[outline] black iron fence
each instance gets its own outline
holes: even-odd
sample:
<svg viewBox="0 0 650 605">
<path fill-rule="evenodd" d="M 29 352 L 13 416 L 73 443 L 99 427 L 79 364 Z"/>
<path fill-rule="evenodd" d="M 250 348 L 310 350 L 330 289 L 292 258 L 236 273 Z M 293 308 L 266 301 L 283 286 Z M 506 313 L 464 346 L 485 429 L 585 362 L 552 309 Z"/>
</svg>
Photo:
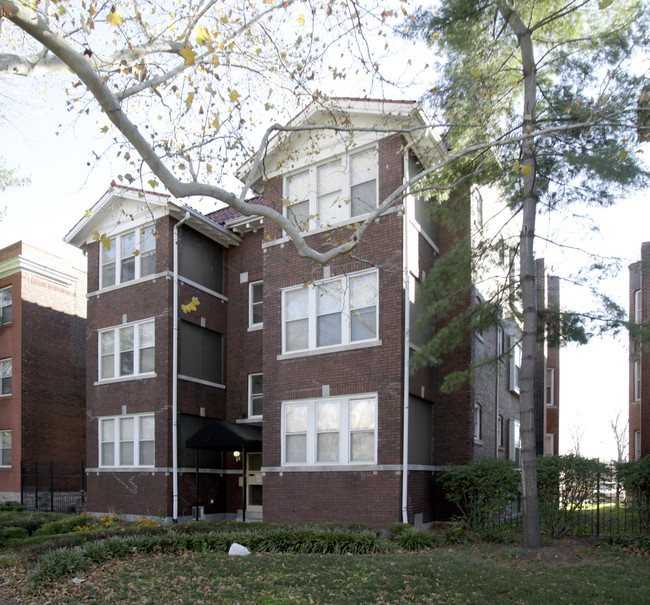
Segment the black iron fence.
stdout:
<svg viewBox="0 0 650 605">
<path fill-rule="evenodd" d="M 86 501 L 85 467 L 84 462 L 77 463 L 43 462 L 21 462 L 21 503 L 25 509 L 51 512 L 80 513 L 85 511 Z"/>
</svg>

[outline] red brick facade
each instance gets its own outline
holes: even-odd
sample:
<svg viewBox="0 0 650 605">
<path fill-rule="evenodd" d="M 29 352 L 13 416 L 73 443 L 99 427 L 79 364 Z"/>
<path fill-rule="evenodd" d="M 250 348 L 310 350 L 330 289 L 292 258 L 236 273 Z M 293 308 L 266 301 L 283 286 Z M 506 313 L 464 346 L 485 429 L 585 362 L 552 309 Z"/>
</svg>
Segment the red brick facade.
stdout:
<svg viewBox="0 0 650 605">
<path fill-rule="evenodd" d="M 85 274 L 67 261 L 21 242 L 0 250 L 0 289 L 11 287 L 12 321 L 0 326 L 0 359 L 10 359 L 12 364 L 11 395 L 0 396 L 0 431 L 11 430 L 12 442 L 11 466 L 0 466 L 0 499 L 20 500 L 21 463 L 73 463 L 81 466 L 85 456 L 85 296 L 86 285 Z"/>
<path fill-rule="evenodd" d="M 630 340 L 629 393 L 629 456 L 631 460 L 650 455 L 650 356 L 645 354 L 645 350 L 633 336 Z M 647 326 L 650 304 L 650 242 L 644 242 L 641 247 L 641 260 L 629 266 L 629 299 L 630 321 Z"/>
<path fill-rule="evenodd" d="M 247 225 L 230 209 L 192 220 L 180 228 L 179 256 L 184 259 L 184 235 L 195 229 L 223 248 L 223 292 L 210 292 L 180 275 L 179 302 L 184 305 L 195 297 L 201 302 L 195 311 L 181 315 L 181 319 L 223 336 L 223 385 L 181 377 L 178 381 L 179 441 L 178 516 L 189 517 L 196 504 L 214 518 L 242 518 L 243 460 L 234 456 L 232 449 L 199 452 L 198 472 L 193 468 L 196 452 L 185 449 L 185 440 L 208 419 L 226 420 L 240 426 L 263 426 L 262 466 L 257 478 L 263 485 L 263 506 L 250 506 L 250 513 L 275 522 L 335 521 L 384 525 L 407 518 L 410 522 L 431 523 L 444 508 L 435 484 L 435 472 L 445 465 L 487 457 L 508 457 L 507 422 L 518 419 L 518 398 L 508 389 L 508 362 L 496 361 L 491 369 L 478 373 L 477 382 L 450 395 L 440 393 L 439 382 L 445 372 L 466 369 L 474 361 L 497 353 L 498 332 L 470 336 L 437 368 L 405 374 L 406 332 L 405 237 L 417 237 L 419 265 L 411 277 L 419 281 L 457 236 L 436 227 L 435 244 L 407 225 L 404 206 L 400 203 L 373 222 L 354 251 L 322 266 L 300 257 L 276 223 L 254 219 Z M 89 237 L 103 210 L 99 207 L 70 240 L 87 250 L 89 279 L 87 354 L 88 441 L 88 509 L 94 513 L 117 511 L 132 515 L 172 516 L 172 451 L 173 239 L 174 227 L 186 208 L 171 199 L 156 210 L 156 268 L 152 276 L 100 290 L 100 244 Z M 377 338 L 320 350 L 316 348 L 287 353 L 283 348 L 283 290 L 360 272 L 370 272 L 377 277 Z M 376 402 L 376 427 L 372 427 L 376 456 L 371 463 L 290 464 L 284 458 L 283 410 L 294 403 L 354 399 L 354 395 Z M 116 380 L 101 380 L 97 369 L 101 330 L 150 319 L 155 321 L 155 373 Z M 153 413 L 155 418 L 155 464 L 138 468 L 121 468 L 100 463 L 100 419 Z M 406 140 L 395 134 L 377 140 L 377 196 L 382 200 L 404 183 Z M 263 184 L 265 205 L 282 210 L 285 178 L 268 166 L 270 177 Z M 249 418 L 249 375 L 263 375 L 263 417 Z M 325 250 L 349 232 L 342 228 L 316 231 L 306 237 L 310 246 Z M 251 283 L 263 282 L 263 323 L 249 326 Z M 104 203 L 134 204 L 134 196 L 117 188 Z M 474 412 L 477 401 L 483 408 L 483 432 L 478 440 L 474 434 Z M 405 432 L 414 436 L 408 447 L 408 479 L 403 485 Z M 503 445 L 497 441 L 498 415 L 505 417 Z M 458 297 L 459 306 L 473 305 L 473 292 Z M 222 225 L 241 235 L 239 241 L 229 240 Z M 406 403 L 410 413 L 408 431 L 404 428 Z"/>
</svg>

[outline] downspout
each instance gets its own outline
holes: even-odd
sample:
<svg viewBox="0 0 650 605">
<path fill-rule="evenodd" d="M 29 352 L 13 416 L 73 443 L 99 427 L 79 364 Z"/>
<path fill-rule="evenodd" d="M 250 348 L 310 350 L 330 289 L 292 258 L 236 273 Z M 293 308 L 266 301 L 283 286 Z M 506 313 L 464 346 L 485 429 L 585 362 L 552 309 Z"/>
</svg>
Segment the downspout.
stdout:
<svg viewBox="0 0 650 605">
<path fill-rule="evenodd" d="M 403 371 L 404 375 L 403 408 L 403 451 L 402 474 L 402 521 L 408 524 L 408 460 L 409 438 L 409 401 L 410 379 L 410 337 L 409 333 L 410 325 L 410 303 L 409 288 L 410 280 L 408 258 L 408 227 L 407 198 L 405 197 L 403 203 L 403 245 L 404 283 L 404 302 L 405 306 L 404 315 L 404 360 Z M 408 148 L 407 144 L 404 155 L 404 174 L 407 179 L 409 175 Z"/>
<path fill-rule="evenodd" d="M 174 225 L 173 248 L 173 327 L 172 350 L 172 440 L 172 489 L 173 509 L 172 522 L 178 523 L 178 403 L 178 326 L 179 322 L 178 301 L 178 265 L 179 229 L 190 217 L 189 211 L 186 211 L 184 218 Z"/>
</svg>

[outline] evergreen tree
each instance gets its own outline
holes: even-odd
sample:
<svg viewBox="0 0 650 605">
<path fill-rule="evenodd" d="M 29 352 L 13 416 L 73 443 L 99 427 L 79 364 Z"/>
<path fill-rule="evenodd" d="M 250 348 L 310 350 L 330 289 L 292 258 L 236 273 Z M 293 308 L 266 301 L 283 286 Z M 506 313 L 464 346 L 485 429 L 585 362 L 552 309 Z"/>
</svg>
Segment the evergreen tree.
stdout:
<svg viewBox="0 0 650 605">
<path fill-rule="evenodd" d="M 505 1 L 442 0 L 434 9 L 419 11 L 409 17 L 404 35 L 424 37 L 441 56 L 441 68 L 427 100 L 448 125 L 447 139 L 451 155 L 458 154 L 462 160 L 442 177 L 433 176 L 447 188 L 467 187 L 466 182 L 498 188 L 521 219 L 518 245 L 523 357 L 520 378 L 524 547 L 541 547 L 536 478 L 534 408 L 534 383 L 538 321 L 534 258 L 536 215 L 578 201 L 605 206 L 633 188 L 647 186 L 648 174 L 642 167 L 638 146 L 647 131 L 646 107 L 637 105 L 647 99 L 646 71 L 635 66 L 635 59 L 643 57 L 648 47 L 648 5 L 638 1 L 539 0 Z M 422 355 L 430 356 L 436 352 L 424 347 Z"/>
</svg>

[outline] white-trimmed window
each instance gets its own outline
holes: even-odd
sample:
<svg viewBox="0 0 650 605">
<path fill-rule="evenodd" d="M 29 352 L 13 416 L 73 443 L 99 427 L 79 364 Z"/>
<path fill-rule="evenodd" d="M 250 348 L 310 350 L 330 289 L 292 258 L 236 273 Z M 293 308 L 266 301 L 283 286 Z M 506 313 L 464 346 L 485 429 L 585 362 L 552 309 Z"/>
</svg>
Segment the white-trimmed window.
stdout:
<svg viewBox="0 0 650 605">
<path fill-rule="evenodd" d="M 634 460 L 639 460 L 641 457 L 641 433 L 639 430 L 635 430 L 633 434 L 634 448 Z"/>
<path fill-rule="evenodd" d="M 482 406 L 478 403 L 474 403 L 474 411 L 473 426 L 474 432 L 473 436 L 475 441 L 482 441 Z"/>
<path fill-rule="evenodd" d="M 635 360 L 633 365 L 634 397 L 634 401 L 640 401 L 641 397 L 641 363 L 639 360 Z"/>
<path fill-rule="evenodd" d="M 376 340 L 378 335 L 378 273 L 374 271 L 354 273 L 319 282 L 309 286 L 298 286 L 284 290 L 282 294 L 283 328 L 283 353 Z"/>
<path fill-rule="evenodd" d="M 323 399 L 283 402 L 282 409 L 282 457 L 283 465 L 301 465 L 364 464 L 375 463 L 377 458 L 377 398 L 375 394 L 344 397 L 335 397 Z"/>
<path fill-rule="evenodd" d="M 517 466 L 520 466 L 521 462 L 521 449 L 520 426 L 520 421 L 511 419 L 509 422 L 509 459 L 514 461 Z"/>
<path fill-rule="evenodd" d="M 261 327 L 263 324 L 263 284 L 262 280 L 257 282 L 253 282 L 249 284 L 249 327 Z"/>
<path fill-rule="evenodd" d="M 152 374 L 155 370 L 155 323 L 153 319 L 110 328 L 99 332 L 99 380 L 108 380 L 122 377 Z"/>
<path fill-rule="evenodd" d="M 641 290 L 639 289 L 634 292 L 634 322 L 637 324 L 641 324 L 642 320 L 642 307 Z"/>
<path fill-rule="evenodd" d="M 155 273 L 156 234 L 154 226 L 148 226 L 108 239 L 100 244 L 100 289 L 128 282 Z"/>
<path fill-rule="evenodd" d="M 554 399 L 554 368 L 547 368 L 545 375 L 545 404 L 549 406 L 553 406 L 555 404 Z"/>
<path fill-rule="evenodd" d="M 8 324 L 12 322 L 12 287 L 10 286 L 0 290 L 0 325 Z"/>
<path fill-rule="evenodd" d="M 0 395 L 11 395 L 12 391 L 12 359 L 10 358 L 0 360 L 0 378 L 1 382 L 0 389 Z"/>
<path fill-rule="evenodd" d="M 248 375 L 248 414 L 249 418 L 258 417 L 263 417 L 263 373 L 256 373 Z"/>
<path fill-rule="evenodd" d="M 328 226 L 368 213 L 377 206 L 377 150 L 375 146 L 361 151 L 343 155 L 293 174 L 285 178 L 285 214 L 300 230 L 306 231 L 310 229 Z"/>
<path fill-rule="evenodd" d="M 11 467 L 12 463 L 12 430 L 0 430 L 0 467 Z"/>
<path fill-rule="evenodd" d="M 512 344 L 511 345 L 510 372 L 510 390 L 516 393 L 520 393 L 520 376 L 522 361 L 522 347 L 520 342 L 514 342 L 515 337 L 511 336 L 510 339 Z"/>
<path fill-rule="evenodd" d="M 142 414 L 99 418 L 99 466 L 104 467 L 153 467 L 155 461 L 154 414 Z"/>
</svg>

